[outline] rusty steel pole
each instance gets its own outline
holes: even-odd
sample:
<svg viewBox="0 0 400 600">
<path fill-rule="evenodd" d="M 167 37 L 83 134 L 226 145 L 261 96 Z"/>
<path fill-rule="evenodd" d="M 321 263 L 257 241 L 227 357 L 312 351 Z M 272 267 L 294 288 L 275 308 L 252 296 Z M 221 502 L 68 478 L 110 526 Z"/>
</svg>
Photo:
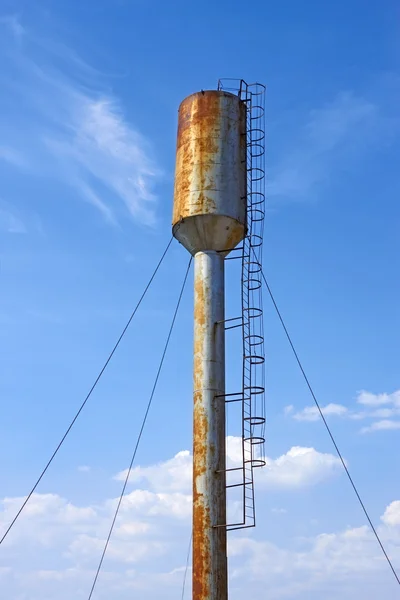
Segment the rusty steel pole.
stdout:
<svg viewBox="0 0 400 600">
<path fill-rule="evenodd" d="M 193 600 L 227 600 L 227 594 L 226 515 L 225 433 L 225 336 L 224 313 L 224 257 L 215 251 L 195 253 L 194 338 L 194 406 L 193 497 Z"/>
</svg>

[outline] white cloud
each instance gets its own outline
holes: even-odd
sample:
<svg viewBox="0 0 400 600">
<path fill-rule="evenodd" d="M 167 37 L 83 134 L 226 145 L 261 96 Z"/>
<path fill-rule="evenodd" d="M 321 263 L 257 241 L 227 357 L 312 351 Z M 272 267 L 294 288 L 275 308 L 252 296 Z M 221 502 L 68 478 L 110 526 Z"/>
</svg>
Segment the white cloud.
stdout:
<svg viewBox="0 0 400 600">
<path fill-rule="evenodd" d="M 105 568 L 101 571 L 100 576 L 93 598 L 101 600 L 131 600 L 133 596 L 144 600 L 157 600 L 161 589 L 163 600 L 175 600 L 182 586 L 183 572 L 184 567 L 168 570 L 159 565 L 159 555 L 155 561 L 156 569 L 136 570 L 121 561 L 121 569 L 116 568 L 117 561 L 113 559 L 112 568 Z M 0 580 L 3 587 L 7 583 L 7 589 L 11 590 L 10 600 L 24 599 L 35 600 L 69 600 L 73 598 L 84 599 L 88 597 L 95 571 L 83 564 L 77 567 L 57 570 L 49 568 L 39 570 L 27 569 L 17 574 L 13 571 L 4 572 L 3 577 L 0 569 Z"/>
<path fill-rule="evenodd" d="M 300 411 L 293 414 L 292 417 L 297 420 L 302 421 L 316 421 L 320 419 L 320 414 L 316 406 L 310 406 L 306 407 Z M 320 408 L 325 416 L 338 416 L 340 417 L 347 416 L 348 412 L 348 408 L 342 405 L 332 403 Z"/>
<path fill-rule="evenodd" d="M 130 483 L 146 483 L 152 490 L 175 491 L 190 491 L 192 479 L 192 457 L 189 451 L 185 450 L 178 453 L 170 460 L 147 467 L 136 467 L 132 469 L 129 480 Z M 124 481 L 127 474 L 127 469 L 114 476 L 116 480 Z"/>
<path fill-rule="evenodd" d="M 90 507 L 77 507 L 55 494 L 33 494 L 30 500 L 26 506 L 20 518 L 28 521 L 31 518 L 39 519 L 43 517 L 50 519 L 54 522 L 73 523 L 90 520 L 96 516 L 95 510 Z M 3 520 L 7 520 L 12 515 L 13 515 L 26 498 L 20 497 L 6 498 L 2 500 L 3 508 Z"/>
<path fill-rule="evenodd" d="M 395 391 L 391 394 L 384 393 L 378 394 L 374 394 L 363 390 L 358 393 L 357 398 L 357 402 L 362 405 L 370 407 L 374 407 L 388 405 L 392 405 L 396 407 L 400 407 L 400 390 Z"/>
<path fill-rule="evenodd" d="M 395 416 L 400 416 L 400 407 L 395 407 L 397 408 L 383 408 L 374 410 L 368 413 L 369 416 L 374 418 L 383 419 L 389 418 Z"/>
<path fill-rule="evenodd" d="M 256 473 L 256 483 L 260 483 L 275 489 L 293 489 L 317 484 L 329 478 L 339 472 L 342 467 L 338 458 L 330 454 L 321 453 L 312 448 L 296 447 L 292 447 L 287 453 L 274 460 L 266 458 L 266 466 Z"/>
<path fill-rule="evenodd" d="M 400 421 L 386 420 L 381 420 L 373 423 L 369 426 L 361 429 L 361 433 L 368 433 L 376 431 L 391 430 L 400 430 Z"/>
<path fill-rule="evenodd" d="M 109 544 L 107 551 L 107 559 L 127 563 L 136 563 L 146 558 L 155 557 L 164 554 L 168 546 L 161 542 L 150 540 L 146 542 L 142 539 L 125 539 L 116 532 L 116 536 Z M 106 539 L 90 536 L 84 534 L 78 536 L 73 540 L 68 549 L 68 556 L 78 563 L 84 562 L 89 565 L 93 563 L 93 556 L 100 557 L 103 550 Z"/>
<path fill-rule="evenodd" d="M 78 471 L 81 472 L 89 472 L 91 470 L 90 466 L 84 465 L 82 465 L 78 467 Z"/>
<path fill-rule="evenodd" d="M 191 522 L 191 495 L 183 492 L 188 486 L 187 478 L 178 474 L 178 466 L 190 464 L 190 452 L 184 451 L 159 464 L 138 468 L 132 484 L 145 484 L 153 489 L 134 489 L 124 498 L 96 591 L 99 598 L 126 600 L 135 594 L 143 600 L 156 600 L 161 595 L 168 600 L 173 600 L 181 591 Z M 2 593 L 9 598 L 27 597 L 31 600 L 68 600 L 72 597 L 87 597 L 117 502 L 117 498 L 86 506 L 78 506 L 55 494 L 35 494 L 1 549 L 3 566 L 0 570 Z M 313 592 L 332 588 L 332 595 L 323 595 L 328 600 L 333 600 L 339 589 L 342 600 L 349 600 L 360 583 L 372 577 L 385 581 L 386 571 L 375 541 L 365 526 L 289 542 L 280 546 L 268 541 L 268 536 L 262 540 L 238 533 L 229 536 L 229 547 L 232 600 L 239 600 L 245 592 L 257 598 L 267 593 L 270 597 L 302 600 L 314 599 Z M 266 489 L 294 489 L 322 481 L 336 469 L 335 458 L 312 449 L 295 447 L 276 459 L 268 459 L 264 475 L 259 477 L 259 495 Z M 400 537 L 396 533 L 400 524 L 400 501 L 394 501 L 384 510 L 379 531 L 392 556 L 400 556 Z M 7 498 L 3 500 L 0 518 L 3 527 L 8 523 L 24 498 Z M 286 509 L 270 509 L 285 520 Z M 187 581 L 187 595 L 190 596 L 190 575 Z M 238 439 L 231 438 L 233 449 Z M 263 535 L 257 528 L 256 535 Z"/>
<path fill-rule="evenodd" d="M 76 506 L 56 494 L 33 494 L 18 520 L 12 531 L 4 541 L 4 547 L 18 547 L 22 542 L 26 548 L 30 547 L 49 548 L 55 543 L 65 540 L 80 531 L 91 531 L 97 524 L 98 514 L 96 508 L 91 506 L 83 507 Z M 11 521 L 24 501 L 23 497 L 15 497 L 11 498 L 4 498 L 1 504 L 3 508 L 0 512 L 0 527 L 3 531 Z"/>
<path fill-rule="evenodd" d="M 339 597 L 348 600 L 353 599 L 356 592 L 365 600 L 374 600 L 378 589 L 387 598 L 392 598 L 396 584 L 374 536 L 367 525 L 334 533 L 325 533 L 303 540 L 302 548 L 298 549 L 281 547 L 266 541 L 258 541 L 252 538 L 238 538 L 230 540 L 231 565 L 234 561 L 233 581 L 246 580 L 247 594 L 253 596 L 252 591 L 270 592 L 273 598 L 306 599 L 323 598 L 333 600 Z M 378 529 L 391 556 L 400 556 L 400 539 L 390 539 L 390 529 L 385 526 Z"/>
<path fill-rule="evenodd" d="M 107 90 L 100 77 L 71 50 L 59 43 L 45 41 L 25 32 L 23 44 L 10 45 L 10 40 L 3 40 L 9 47 L 7 66 L 14 76 L 3 87 L 3 91 L 21 109 L 14 120 L 3 112 L 0 121 L 2 128 L 2 145 L 0 149 L 0 158 L 17 167 L 28 169 L 29 173 L 59 180 L 61 184 L 73 186 L 81 198 L 95 206 L 109 222 L 116 223 L 124 213 L 145 224 L 151 225 L 155 218 L 155 197 L 152 184 L 160 177 L 160 172 L 151 156 L 151 151 L 146 140 L 127 120 L 120 102 Z M 28 106 L 29 110 L 24 111 L 24 106 Z"/>
<path fill-rule="evenodd" d="M 321 453 L 313 448 L 293 447 L 286 453 L 276 458 L 264 457 L 266 466 L 257 471 L 257 483 L 271 487 L 281 489 L 294 488 L 312 485 L 328 478 L 337 472 L 341 465 L 339 460 L 334 455 Z M 151 490 L 163 493 L 167 492 L 169 497 L 173 497 L 172 492 L 180 491 L 191 495 L 192 483 L 192 456 L 189 450 L 178 452 L 172 459 L 147 467 L 139 467 L 132 469 L 129 481 L 132 484 L 146 484 Z M 240 437 L 227 436 L 227 467 L 235 467 L 241 464 L 242 458 L 242 441 Z M 125 469 L 116 475 L 115 479 L 122 481 L 126 478 L 127 470 Z M 142 491 L 138 490 L 134 501 L 140 501 Z M 149 503 L 148 499 L 143 496 L 143 503 Z M 150 491 L 146 491 L 148 498 L 152 497 Z"/>
<path fill-rule="evenodd" d="M 384 523 L 389 526 L 400 526 L 400 501 L 394 501 L 387 507 L 382 517 L 381 518 Z"/>
<path fill-rule="evenodd" d="M 356 421 L 371 419 L 373 424 L 363 427 L 359 433 L 368 433 L 376 431 L 391 430 L 395 430 L 400 429 L 400 421 L 392 419 L 400 416 L 400 389 L 390 394 L 386 393 L 376 394 L 366 391 L 360 391 L 356 398 L 357 405 L 361 405 L 362 410 L 351 409 L 340 404 L 331 403 L 322 408 L 323 416 L 336 416 Z M 284 409 L 284 413 L 299 421 L 318 421 L 320 417 L 319 412 L 316 406 L 309 406 L 297 412 L 291 406 Z"/>
<path fill-rule="evenodd" d="M 378 431 L 400 430 L 400 420 L 393 420 L 393 417 L 400 417 L 400 389 L 389 394 L 388 393 L 374 394 L 367 391 L 363 390 L 358 393 L 356 400 L 358 404 L 366 408 L 363 411 L 358 413 L 358 418 L 364 418 L 373 419 L 372 424 L 361 429 L 360 433 L 370 433 Z"/>
<path fill-rule="evenodd" d="M 228 467 L 234 467 L 238 465 L 242 461 L 243 451 L 242 438 L 237 436 L 227 436 L 226 441 L 226 458 Z"/>
<path fill-rule="evenodd" d="M 10 557 L 14 556 L 14 549 L 24 546 L 24 553 L 47 551 L 54 547 L 60 547 L 60 561 L 64 554 L 69 561 L 79 566 L 82 562 L 91 566 L 100 557 L 117 503 L 117 498 L 104 501 L 100 504 L 80 507 L 55 494 L 34 494 L 26 506 L 17 523 L 6 539 L 3 547 Z M 134 563 L 156 554 L 164 554 L 173 544 L 173 540 L 168 541 L 167 531 L 175 526 L 176 531 L 180 522 L 187 526 L 190 522 L 192 506 L 191 496 L 179 493 L 165 494 L 158 494 L 145 490 L 135 490 L 124 497 L 113 534 L 109 555 L 112 559 L 129 563 Z M 25 498 L 4 498 L 0 515 L 0 529 L 4 530 L 16 513 Z"/>
<path fill-rule="evenodd" d="M 131 522 L 123 523 L 115 528 L 115 533 L 122 537 L 130 538 L 139 534 L 147 533 L 151 528 L 150 524 L 142 521 L 129 521 Z"/>
<path fill-rule="evenodd" d="M 125 496 L 124 501 L 121 507 L 121 514 L 134 514 L 138 512 L 150 517 L 159 515 L 164 516 L 172 516 L 178 519 L 186 519 L 190 517 L 192 505 L 192 495 L 178 492 L 166 493 L 156 493 L 146 490 L 135 490 Z"/>
<path fill-rule="evenodd" d="M 192 457 L 188 451 L 182 451 L 170 459 L 157 464 L 144 467 L 140 466 L 134 471 L 131 483 L 136 488 L 126 494 L 121 505 L 110 548 L 110 557 L 115 561 L 133 563 L 151 558 L 154 554 L 165 556 L 170 554 L 175 543 L 175 536 L 171 536 L 171 527 L 180 540 L 179 528 L 190 528 L 192 509 L 191 481 Z M 27 505 L 13 530 L 6 539 L 4 546 L 11 554 L 23 545 L 25 554 L 60 547 L 60 556 L 64 556 L 68 566 L 92 565 L 101 552 L 118 500 L 113 498 L 100 503 L 86 506 L 78 506 L 55 494 L 34 494 Z M 291 490 L 317 484 L 337 473 L 338 461 L 332 455 L 319 453 L 315 449 L 294 447 L 285 454 L 275 459 L 266 458 L 266 467 L 257 473 L 257 483 L 261 490 L 265 488 L 277 491 Z M 22 497 L 4 498 L 1 504 L 0 517 L 0 529 L 4 530 L 24 501 Z M 236 465 L 240 459 L 241 438 L 230 438 L 232 451 L 229 460 Z M 233 501 L 232 512 L 239 509 Z M 116 478 L 122 479 L 122 472 Z"/>
</svg>

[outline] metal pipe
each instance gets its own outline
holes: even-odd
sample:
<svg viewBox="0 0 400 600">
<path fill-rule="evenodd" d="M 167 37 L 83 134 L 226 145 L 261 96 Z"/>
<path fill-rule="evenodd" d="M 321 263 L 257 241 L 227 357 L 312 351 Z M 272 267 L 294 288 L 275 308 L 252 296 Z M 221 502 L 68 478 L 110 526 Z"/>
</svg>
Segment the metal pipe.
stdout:
<svg viewBox="0 0 400 600">
<path fill-rule="evenodd" d="M 225 351 L 224 306 L 224 259 L 222 255 L 214 251 L 197 252 L 194 259 L 195 267 L 194 320 L 194 437 L 193 460 L 193 600 L 227 600 L 228 595 L 227 586 L 226 509 L 225 402 Z"/>
</svg>

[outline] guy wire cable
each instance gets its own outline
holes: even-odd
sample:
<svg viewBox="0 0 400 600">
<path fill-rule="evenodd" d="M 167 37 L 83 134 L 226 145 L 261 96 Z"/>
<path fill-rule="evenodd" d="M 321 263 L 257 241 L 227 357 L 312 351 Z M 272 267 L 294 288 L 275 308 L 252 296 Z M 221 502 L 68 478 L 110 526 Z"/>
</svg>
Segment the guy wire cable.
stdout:
<svg viewBox="0 0 400 600">
<path fill-rule="evenodd" d="M 390 559 L 378 533 L 371 519 L 364 503 L 353 480 L 340 450 L 325 417 L 315 394 L 303 367 L 290 335 L 281 314 L 266 278 L 261 268 L 261 274 L 266 287 L 291 348 L 304 379 L 313 399 L 318 411 L 332 442 L 354 492 L 372 530 L 386 560 L 398 584 L 400 585 L 400 579 Z"/>
<path fill-rule="evenodd" d="M 192 545 L 193 534 L 191 534 L 188 549 L 186 560 L 186 564 L 184 574 L 183 582 L 182 587 L 182 591 L 181 600 L 184 600 L 186 583 L 188 570 L 189 568 L 189 562 L 191 553 Z"/>
<path fill-rule="evenodd" d="M 139 300 L 130 316 L 128 321 L 99 373 L 83 402 L 71 422 L 53 453 L 29 493 L 18 511 L 3 535 L 0 540 L 0 546 L 5 539 L 37 488 L 40 482 L 47 471 L 71 430 L 93 392 L 107 367 L 124 336 L 145 296 L 171 245 L 173 238 L 172 236 L 158 263 Z"/>
<path fill-rule="evenodd" d="M 192 257 L 190 257 L 182 285 L 174 313 L 169 331 L 158 368 L 153 386 L 145 412 L 130 463 L 124 482 L 116 509 L 109 531 L 103 550 L 97 569 L 91 589 L 87 600 L 91 600 L 98 578 L 105 556 L 111 537 L 119 511 L 125 492 L 140 442 L 143 434 L 147 419 L 152 403 L 159 379 L 165 358 L 173 330 L 190 269 L 192 261 Z"/>
</svg>

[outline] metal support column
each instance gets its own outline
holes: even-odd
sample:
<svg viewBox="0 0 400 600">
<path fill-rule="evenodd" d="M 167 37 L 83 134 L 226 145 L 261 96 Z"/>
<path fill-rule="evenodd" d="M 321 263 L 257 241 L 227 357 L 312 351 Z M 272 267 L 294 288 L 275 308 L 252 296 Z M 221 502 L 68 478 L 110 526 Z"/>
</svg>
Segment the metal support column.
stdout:
<svg viewBox="0 0 400 600">
<path fill-rule="evenodd" d="M 226 504 L 225 407 L 225 336 L 224 313 L 224 257 L 215 251 L 205 251 L 195 254 L 194 333 L 194 438 L 193 461 L 193 600 L 227 600 L 227 569 L 226 526 Z"/>
</svg>

